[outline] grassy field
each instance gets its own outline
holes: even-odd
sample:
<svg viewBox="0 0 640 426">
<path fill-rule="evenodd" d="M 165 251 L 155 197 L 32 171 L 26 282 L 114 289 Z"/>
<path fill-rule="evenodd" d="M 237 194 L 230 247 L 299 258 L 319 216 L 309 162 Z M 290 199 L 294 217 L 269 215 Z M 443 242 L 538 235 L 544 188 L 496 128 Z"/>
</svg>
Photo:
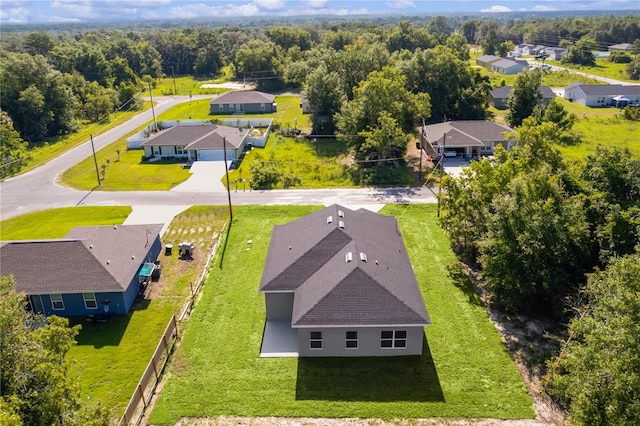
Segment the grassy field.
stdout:
<svg viewBox="0 0 640 426">
<path fill-rule="evenodd" d="M 541 84 L 550 87 L 565 87 L 573 83 L 596 84 L 607 84 L 588 77 L 569 73 L 568 71 L 554 71 L 544 70 L 541 72 L 542 80 Z M 492 87 L 498 87 L 503 85 L 502 82 L 507 86 L 514 86 L 517 76 L 518 75 L 505 75 L 493 72 L 490 72 L 485 68 L 478 67 L 481 71 L 483 75 L 487 75 L 489 77 Z"/>
<path fill-rule="evenodd" d="M 91 226 L 120 224 L 127 218 L 131 211 L 131 207 L 74 207 L 55 209 L 26 214 L 6 220 L 0 222 L 0 240 L 48 239 L 63 238 L 74 226 Z"/>
<path fill-rule="evenodd" d="M 217 77 L 175 76 L 175 85 L 174 78 L 170 75 L 164 78 L 155 80 L 152 90 L 153 96 L 162 96 L 198 94 L 216 94 L 228 91 L 228 89 L 202 88 L 200 86 L 206 83 L 221 83 L 233 80 L 233 75 L 226 66 L 222 71 L 221 75 Z"/>
<path fill-rule="evenodd" d="M 120 417 L 171 316 L 178 313 L 190 292 L 190 282 L 195 284 L 205 257 L 218 239 L 228 216 L 226 207 L 207 206 L 203 207 L 193 207 L 175 217 L 162 238 L 164 244 L 171 243 L 176 246 L 187 237 L 196 245 L 195 261 L 187 263 L 176 256 L 160 255 L 159 259 L 163 267 L 161 281 L 151 284 L 160 286 L 153 300 L 146 299 L 136 303 L 129 315 L 119 315 L 107 324 L 86 322 L 81 319 L 72 319 L 72 324 L 79 323 L 83 327 L 77 338 L 77 345 L 71 348 L 68 355 L 73 364 L 73 373 L 77 375 L 84 396 L 92 402 L 98 402 L 109 409 L 113 418 Z M 66 209 L 59 209 L 31 214 L 1 222 L 2 239 L 32 239 L 61 238 L 74 226 L 121 224 L 131 211 L 131 207 L 78 207 Z M 35 228 L 32 223 L 39 223 Z"/>
<path fill-rule="evenodd" d="M 50 139 L 48 141 L 35 145 L 28 150 L 27 155 L 28 160 L 26 164 L 22 169 L 20 173 L 24 173 L 37 167 L 45 163 L 71 149 L 89 140 L 91 135 L 97 136 L 116 126 L 121 124 L 129 120 L 141 112 L 150 108 L 150 103 L 145 101 L 143 110 L 127 112 L 115 112 L 109 116 L 109 120 L 98 123 L 90 123 L 81 125 L 78 131 L 72 134 Z"/>
<path fill-rule="evenodd" d="M 150 424 L 172 425 L 183 416 L 210 416 L 227 415 L 260 416 L 396 418 L 451 417 L 460 418 L 534 418 L 532 402 L 511 359 L 480 301 L 464 275 L 436 218 L 436 206 L 430 205 L 386 206 L 382 213 L 395 215 L 398 219 L 433 325 L 427 328 L 424 356 L 392 359 L 363 358 L 299 360 L 295 358 L 259 358 L 264 321 L 264 298 L 257 290 L 273 224 L 284 223 L 319 208 L 307 206 L 237 207 L 221 267 L 212 270 L 201 298 L 183 334 L 183 340 L 172 361 L 169 376 L 150 419 Z M 215 266 L 221 260 L 219 251 Z"/>
<path fill-rule="evenodd" d="M 632 80 L 628 78 L 626 71 L 627 64 L 615 63 L 609 62 L 608 58 L 596 58 L 596 66 L 585 66 L 570 64 L 565 64 L 560 61 L 546 61 L 547 63 L 565 68 L 579 71 L 598 76 L 605 77 L 622 81 L 638 83 L 638 80 Z"/>
</svg>

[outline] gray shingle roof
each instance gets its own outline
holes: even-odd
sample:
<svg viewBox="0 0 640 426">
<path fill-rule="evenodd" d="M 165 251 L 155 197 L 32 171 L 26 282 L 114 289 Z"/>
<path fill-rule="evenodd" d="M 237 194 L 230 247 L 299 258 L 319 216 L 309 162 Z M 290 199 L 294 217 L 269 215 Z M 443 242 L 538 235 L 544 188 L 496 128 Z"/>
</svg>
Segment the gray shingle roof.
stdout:
<svg viewBox="0 0 640 426">
<path fill-rule="evenodd" d="M 92 227 L 75 227 L 63 239 L 51 240 L 3 242 L 0 248 L 0 275 L 15 275 L 17 291 L 29 294 L 37 294 L 124 291 L 134 277 L 153 243 L 159 234 L 162 227 L 161 223 L 151 225 L 127 225 Z"/>
<path fill-rule="evenodd" d="M 493 88 L 491 94 L 494 99 L 509 98 L 512 88 L 511 86 L 504 86 L 500 87 Z M 539 90 L 540 90 L 542 94 L 544 99 L 550 99 L 555 97 L 555 94 L 552 89 L 548 86 L 539 86 Z"/>
<path fill-rule="evenodd" d="M 219 96 L 211 101 L 209 105 L 226 104 L 250 104 L 269 103 L 273 103 L 276 96 L 274 95 L 258 91 L 229 91 Z"/>
<path fill-rule="evenodd" d="M 640 85 L 620 85 L 616 84 L 602 85 L 590 85 L 575 83 L 566 88 L 565 90 L 572 87 L 579 87 L 586 95 L 597 96 L 607 96 L 628 95 L 635 96 L 640 95 Z"/>
<path fill-rule="evenodd" d="M 155 136 L 142 143 L 141 146 L 184 146 L 184 149 L 223 149 L 223 137 L 226 137 L 227 148 L 238 148 L 251 129 L 241 129 L 233 127 L 217 125 L 204 125 L 202 126 L 180 126 L 172 127 L 159 133 Z"/>
<path fill-rule="evenodd" d="M 501 59 L 498 61 L 492 62 L 491 65 L 493 67 L 506 68 L 504 69 L 510 68 L 516 66 L 520 66 L 524 67 L 525 65 L 522 63 L 517 62 L 513 60 L 507 59 Z"/>
<path fill-rule="evenodd" d="M 424 325 L 429 324 L 429 318 L 395 218 L 381 215 L 361 209 L 356 211 L 334 205 L 284 225 L 274 227 L 260 286 L 262 292 L 295 291 L 292 319 L 293 327 L 345 325 Z M 366 261 L 362 260 L 360 253 L 366 253 Z M 351 261 L 347 261 L 346 254 L 351 253 Z M 332 220 L 326 223 L 329 216 Z"/>
<path fill-rule="evenodd" d="M 507 132 L 513 132 L 514 130 L 508 126 L 485 120 L 461 120 L 433 124 L 425 126 L 421 126 L 417 128 L 418 132 L 426 132 L 427 140 L 433 144 L 442 144 L 445 133 L 447 136 L 445 147 L 452 147 L 450 148 L 473 146 L 481 146 L 486 142 L 502 142 L 507 140 L 502 133 Z"/>
</svg>

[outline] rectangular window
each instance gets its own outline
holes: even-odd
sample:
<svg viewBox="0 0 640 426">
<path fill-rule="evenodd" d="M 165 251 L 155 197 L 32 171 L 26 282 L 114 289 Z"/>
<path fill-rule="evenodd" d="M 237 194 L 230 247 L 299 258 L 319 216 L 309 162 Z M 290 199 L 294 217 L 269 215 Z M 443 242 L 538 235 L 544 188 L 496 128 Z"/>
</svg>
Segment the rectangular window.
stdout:
<svg viewBox="0 0 640 426">
<path fill-rule="evenodd" d="M 51 294 L 50 297 L 52 305 L 52 309 L 55 310 L 63 310 L 65 309 L 63 299 L 61 294 Z"/>
<path fill-rule="evenodd" d="M 358 332 L 356 331 L 347 331 L 345 335 L 345 339 L 346 349 L 357 349 L 358 347 Z"/>
<path fill-rule="evenodd" d="M 322 348 L 322 332 L 316 331 L 314 332 L 310 332 L 310 349 L 315 350 L 321 350 Z"/>
<path fill-rule="evenodd" d="M 219 104 L 219 111 L 224 111 L 224 104 Z"/>
<path fill-rule="evenodd" d="M 381 348 L 385 349 L 398 348 L 406 348 L 407 340 L 407 332 L 403 330 L 395 330 L 393 331 L 381 331 Z"/>
<path fill-rule="evenodd" d="M 234 104 L 229 104 L 229 110 L 233 111 L 234 109 Z"/>
<path fill-rule="evenodd" d="M 262 111 L 266 110 L 265 109 L 265 105 L 266 104 L 262 103 L 260 105 Z"/>
<path fill-rule="evenodd" d="M 86 309 L 95 309 L 97 308 L 97 304 L 96 300 L 95 293 L 83 293 L 83 297 Z"/>
<path fill-rule="evenodd" d="M 177 146 L 176 145 L 175 150 L 176 155 L 183 155 L 184 153 L 184 147 L 182 146 Z"/>
</svg>

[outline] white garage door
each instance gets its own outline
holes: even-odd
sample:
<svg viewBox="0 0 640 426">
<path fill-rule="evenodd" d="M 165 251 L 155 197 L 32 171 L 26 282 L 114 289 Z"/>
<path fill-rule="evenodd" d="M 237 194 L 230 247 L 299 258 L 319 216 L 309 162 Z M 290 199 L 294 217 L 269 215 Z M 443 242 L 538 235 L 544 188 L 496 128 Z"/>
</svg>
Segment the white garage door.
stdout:
<svg viewBox="0 0 640 426">
<path fill-rule="evenodd" d="M 223 161 L 224 159 L 224 152 L 221 150 L 200 150 L 199 153 L 200 154 L 198 160 L 203 161 Z"/>
</svg>

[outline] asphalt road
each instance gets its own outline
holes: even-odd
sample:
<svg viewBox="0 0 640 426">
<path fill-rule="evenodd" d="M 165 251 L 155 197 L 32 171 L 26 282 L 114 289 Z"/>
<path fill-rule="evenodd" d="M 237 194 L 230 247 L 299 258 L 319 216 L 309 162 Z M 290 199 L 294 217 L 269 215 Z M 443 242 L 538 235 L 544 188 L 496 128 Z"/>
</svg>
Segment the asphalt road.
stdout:
<svg viewBox="0 0 640 426">
<path fill-rule="evenodd" d="M 116 205 L 159 206 L 219 205 L 228 203 L 227 192 L 216 189 L 190 192 L 178 191 L 124 191 L 120 192 L 80 191 L 57 184 L 59 174 L 92 154 L 90 140 L 81 145 L 39 167 L 24 174 L 4 180 L 0 184 L 0 219 L 3 220 L 27 213 L 53 208 L 80 206 L 105 206 Z M 437 202 L 433 193 L 429 188 L 357 188 L 347 189 L 244 191 L 231 191 L 232 204 L 269 204 L 273 205 L 320 204 L 326 205 L 337 203 L 352 205 L 394 203 L 432 203 Z M 148 110 L 138 115 L 129 121 L 110 130 L 94 138 L 94 144 L 97 151 L 138 128 L 152 119 L 152 111 Z M 179 103 L 189 101 L 189 96 L 156 98 L 155 114 L 158 115 Z M 192 98 L 205 98 L 213 96 L 195 96 Z"/>
</svg>

